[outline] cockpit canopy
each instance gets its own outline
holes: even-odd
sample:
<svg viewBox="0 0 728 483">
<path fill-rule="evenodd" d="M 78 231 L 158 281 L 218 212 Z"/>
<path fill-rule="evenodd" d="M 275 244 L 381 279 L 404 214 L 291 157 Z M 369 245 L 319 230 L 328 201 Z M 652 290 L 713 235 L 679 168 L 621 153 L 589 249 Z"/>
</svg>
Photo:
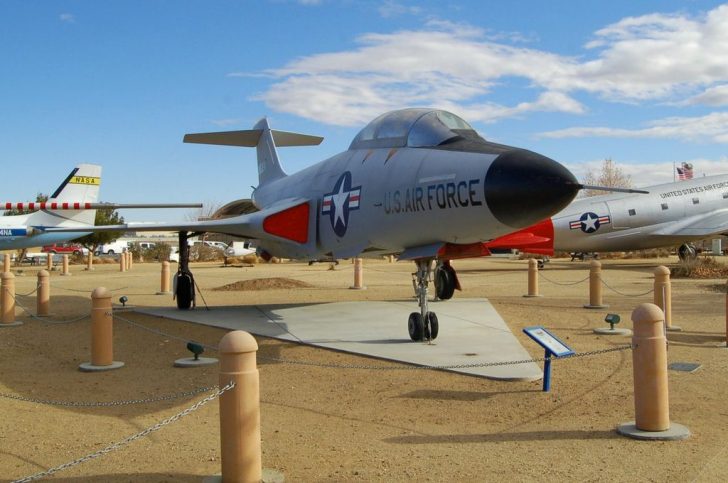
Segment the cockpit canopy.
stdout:
<svg viewBox="0 0 728 483">
<path fill-rule="evenodd" d="M 388 112 L 378 117 L 368 124 L 353 140 L 349 149 L 362 149 L 404 147 L 434 147 L 454 138 L 471 135 L 467 137 L 479 137 L 469 124 L 459 117 L 447 111 L 421 108 L 411 108 Z"/>
</svg>

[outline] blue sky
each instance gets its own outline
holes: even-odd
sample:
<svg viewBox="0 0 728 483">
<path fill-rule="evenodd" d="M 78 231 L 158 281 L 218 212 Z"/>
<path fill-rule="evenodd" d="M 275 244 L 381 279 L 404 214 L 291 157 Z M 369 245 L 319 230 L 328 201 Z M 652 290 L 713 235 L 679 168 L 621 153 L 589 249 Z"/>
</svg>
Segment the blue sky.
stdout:
<svg viewBox="0 0 728 483">
<path fill-rule="evenodd" d="M 267 115 L 275 128 L 325 136 L 322 146 L 311 148 L 283 148 L 279 152 L 286 170 L 291 173 L 347 148 L 352 137 L 374 116 L 395 108 L 431 106 L 449 109 L 467 120 L 487 139 L 531 149 L 564 163 L 579 177 L 610 157 L 641 186 L 673 180 L 673 163 L 693 162 L 697 176 L 728 173 L 728 5 L 710 1 L 522 1 L 518 2 L 367 0 L 276 0 L 222 1 L 148 0 L 116 2 L 4 0 L 0 2 L 0 152 L 2 201 L 27 201 L 39 191 L 51 192 L 76 162 L 103 164 L 102 200 L 117 202 L 204 202 L 211 206 L 248 196 L 257 178 L 254 150 L 182 144 L 183 133 L 250 128 L 257 119 Z M 175 220 L 189 216 L 190 212 L 122 212 L 130 221 Z"/>
</svg>

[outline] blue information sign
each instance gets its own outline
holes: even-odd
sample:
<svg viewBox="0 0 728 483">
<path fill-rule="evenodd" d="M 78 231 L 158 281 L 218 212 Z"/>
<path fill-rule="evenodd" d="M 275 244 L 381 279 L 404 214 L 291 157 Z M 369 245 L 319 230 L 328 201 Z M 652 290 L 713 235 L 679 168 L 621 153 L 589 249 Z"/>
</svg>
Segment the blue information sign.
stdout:
<svg viewBox="0 0 728 483">
<path fill-rule="evenodd" d="M 551 356 L 561 357 L 573 355 L 575 352 L 557 337 L 541 326 L 531 326 L 523 329 L 523 332 L 544 348 L 545 352 L 544 377 L 543 384 L 543 391 L 547 393 L 550 389 L 551 369 Z"/>
</svg>

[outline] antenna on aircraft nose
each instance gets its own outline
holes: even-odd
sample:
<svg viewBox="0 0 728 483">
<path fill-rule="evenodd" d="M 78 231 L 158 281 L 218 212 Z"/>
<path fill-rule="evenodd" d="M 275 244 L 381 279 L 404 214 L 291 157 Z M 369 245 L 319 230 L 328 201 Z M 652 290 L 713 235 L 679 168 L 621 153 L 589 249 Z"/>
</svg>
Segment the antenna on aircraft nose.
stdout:
<svg viewBox="0 0 728 483">
<path fill-rule="evenodd" d="M 606 187 L 600 186 L 579 184 L 578 186 L 580 190 L 583 189 L 603 191 L 630 193 L 649 194 L 649 191 L 637 189 L 627 188 Z"/>
</svg>

